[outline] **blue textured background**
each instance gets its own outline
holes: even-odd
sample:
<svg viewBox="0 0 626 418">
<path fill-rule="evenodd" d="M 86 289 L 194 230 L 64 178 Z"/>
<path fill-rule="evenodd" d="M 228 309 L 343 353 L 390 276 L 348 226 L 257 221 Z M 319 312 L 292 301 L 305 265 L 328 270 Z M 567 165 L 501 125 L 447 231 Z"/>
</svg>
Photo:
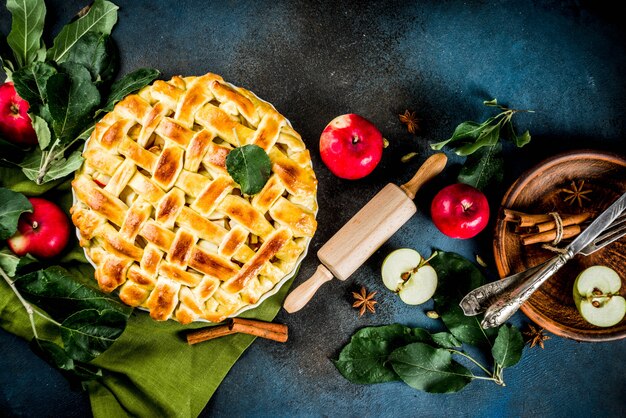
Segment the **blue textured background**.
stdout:
<svg viewBox="0 0 626 418">
<path fill-rule="evenodd" d="M 447 138 L 459 121 L 487 117 L 481 100 L 494 97 L 517 108 L 535 108 L 536 114 L 518 116 L 517 127 L 530 130 L 534 141 L 522 150 L 507 148 L 506 185 L 511 184 L 519 174 L 541 160 L 562 151 L 586 147 L 625 153 L 625 117 L 626 32 L 620 26 L 623 17 L 613 8 L 583 1 L 509 2 L 505 1 L 351 2 L 339 5 L 334 2 L 242 1 L 119 1 L 119 21 L 114 34 L 122 55 L 122 74 L 144 65 L 161 69 L 165 77 L 216 72 L 232 83 L 251 89 L 290 119 L 310 148 L 319 181 L 319 230 L 312 243 L 311 255 L 387 182 L 404 183 L 431 152 L 427 143 Z M 383 258 L 391 249 L 408 246 L 428 255 L 433 247 L 456 251 L 472 259 L 477 252 L 492 265 L 489 229 L 475 240 L 457 241 L 444 238 L 428 220 L 428 203 L 436 190 L 456 178 L 460 160 L 453 158 L 446 174 L 424 189 L 415 202 L 422 211 L 408 223 L 348 281 L 327 283 L 304 310 L 291 316 L 282 311 L 276 320 L 290 326 L 290 341 L 285 345 L 259 340 L 238 361 L 202 414 L 209 416 L 263 415 L 274 416 L 314 415 L 371 416 L 626 416 L 625 342 L 581 343 L 555 337 L 546 342 L 546 349 L 525 349 L 521 363 L 505 372 L 506 388 L 478 380 L 456 395 L 429 395 L 399 383 L 368 386 L 353 385 L 342 378 L 331 363 L 356 328 L 393 322 L 436 328 L 436 323 L 422 314 L 431 306 L 407 307 L 383 287 L 378 272 Z M 49 416 L 84 416 L 90 413 L 87 395 L 71 391 L 63 377 L 32 354 L 24 342 L 0 330 L 0 415 Z M 349 182 L 334 178 L 319 160 L 318 139 L 323 127 L 336 115 L 354 112 L 371 119 L 391 142 L 377 171 L 364 180 Z M 379 292 L 378 314 L 359 318 L 350 306 L 349 291 L 359 283 Z M 49 22 L 66 22 L 87 1 L 47 1 Z M 397 114 L 407 109 L 416 110 L 423 123 L 422 136 L 411 136 L 398 121 Z M 311 276 L 317 262 L 312 255 L 305 260 L 296 284 Z M 0 11 L 0 28 L 6 36 L 10 18 L 4 9 Z M 410 151 L 421 153 L 407 165 L 399 163 L 400 157 Z M 56 23 L 47 28 L 48 38 L 61 27 Z M 520 313 L 513 320 L 519 325 L 528 322 Z"/>
</svg>

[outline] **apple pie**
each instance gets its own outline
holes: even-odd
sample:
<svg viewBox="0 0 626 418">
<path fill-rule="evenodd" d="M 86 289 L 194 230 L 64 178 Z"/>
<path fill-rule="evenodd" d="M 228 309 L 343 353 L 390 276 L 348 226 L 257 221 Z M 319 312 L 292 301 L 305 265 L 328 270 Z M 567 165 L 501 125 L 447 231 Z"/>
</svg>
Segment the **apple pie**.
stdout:
<svg viewBox="0 0 626 418">
<path fill-rule="evenodd" d="M 147 309 L 155 320 L 175 319 L 182 323 L 203 320 L 218 322 L 255 303 L 295 269 L 316 229 L 317 183 L 309 153 L 300 136 L 274 107 L 248 91 L 225 82 L 220 76 L 211 73 L 198 77 L 175 77 L 168 81 L 158 81 L 125 98 L 95 126 L 83 152 L 84 163 L 72 183 L 75 200 L 71 217 L 79 231 L 80 243 L 95 266 L 95 278 L 104 292 L 116 291 L 124 304 Z M 231 149 L 255 143 L 269 155 L 272 173 L 261 191 L 253 196 L 245 195 L 226 169 L 226 158 Z"/>
</svg>

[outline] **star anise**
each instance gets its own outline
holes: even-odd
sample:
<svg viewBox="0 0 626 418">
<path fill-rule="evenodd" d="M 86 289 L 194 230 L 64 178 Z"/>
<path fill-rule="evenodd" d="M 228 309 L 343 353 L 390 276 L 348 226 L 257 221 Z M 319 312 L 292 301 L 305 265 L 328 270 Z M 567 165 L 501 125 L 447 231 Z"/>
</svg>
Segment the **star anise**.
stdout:
<svg viewBox="0 0 626 418">
<path fill-rule="evenodd" d="M 564 202 L 570 205 L 577 201 L 579 208 L 583 208 L 583 200 L 590 201 L 592 200 L 586 195 L 593 191 L 589 189 L 585 190 L 584 187 L 585 181 L 581 180 L 577 185 L 575 181 L 572 181 L 571 185 L 571 189 L 561 189 L 561 192 L 565 193 L 568 195 L 564 198 Z"/>
<path fill-rule="evenodd" d="M 408 110 L 405 110 L 404 114 L 400 114 L 399 117 L 400 121 L 407 126 L 407 129 L 410 133 L 415 134 L 420 130 L 419 122 L 421 121 L 416 117 L 416 112 L 412 112 Z"/>
<path fill-rule="evenodd" d="M 526 338 L 526 343 L 530 345 L 530 349 L 537 345 L 543 349 L 544 347 L 544 341 L 549 340 L 551 337 L 545 334 L 543 328 L 537 328 L 530 324 L 528 324 L 528 330 L 523 332 L 523 334 Z"/>
<path fill-rule="evenodd" d="M 375 309 L 374 305 L 378 302 L 373 299 L 377 292 L 376 291 L 368 293 L 365 287 L 362 286 L 360 292 L 351 292 L 355 300 L 352 306 L 356 308 L 360 308 L 359 316 L 362 316 L 366 311 L 370 311 L 371 313 L 375 313 Z"/>
</svg>

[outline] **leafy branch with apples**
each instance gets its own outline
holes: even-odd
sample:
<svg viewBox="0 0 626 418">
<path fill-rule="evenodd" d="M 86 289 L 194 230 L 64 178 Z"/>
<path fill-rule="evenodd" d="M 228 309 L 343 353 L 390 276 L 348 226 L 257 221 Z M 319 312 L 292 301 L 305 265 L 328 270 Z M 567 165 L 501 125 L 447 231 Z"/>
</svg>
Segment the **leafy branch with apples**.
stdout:
<svg viewBox="0 0 626 418">
<path fill-rule="evenodd" d="M 83 381 L 97 378 L 102 372 L 90 362 L 108 348 L 124 331 L 131 309 L 122 304 L 113 296 L 102 294 L 92 283 L 93 272 L 75 238 L 71 237 L 72 228 L 67 213 L 71 198 L 68 176 L 82 165 L 82 146 L 99 119 L 126 95 L 143 87 L 160 75 L 157 70 L 146 68 L 136 70 L 114 82 L 119 69 L 119 57 L 111 32 L 117 21 L 117 6 L 109 1 L 97 0 L 83 10 L 55 36 L 52 46 L 47 47 L 42 38 L 46 13 L 45 3 L 41 0 L 8 0 L 6 6 L 12 16 L 11 29 L 7 37 L 0 40 L 0 64 L 7 77 L 0 87 L 0 210 L 0 240 L 7 245 L 0 247 L 0 284 L 13 292 L 26 313 L 32 330 L 32 348 L 47 361 L 68 375 Z"/>
</svg>

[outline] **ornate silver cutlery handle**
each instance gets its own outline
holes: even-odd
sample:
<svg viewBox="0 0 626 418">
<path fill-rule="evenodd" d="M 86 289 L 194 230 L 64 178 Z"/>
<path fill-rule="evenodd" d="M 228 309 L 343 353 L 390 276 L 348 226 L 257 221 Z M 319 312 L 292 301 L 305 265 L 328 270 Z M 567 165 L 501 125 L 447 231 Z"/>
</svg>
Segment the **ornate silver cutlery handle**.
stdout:
<svg viewBox="0 0 626 418">
<path fill-rule="evenodd" d="M 569 260 L 574 256 L 573 252 L 568 250 L 565 254 L 560 254 L 549 261 L 535 273 L 531 277 L 528 281 L 524 281 L 517 287 L 513 288 L 511 292 L 500 296 L 487 310 L 481 325 L 484 328 L 490 328 L 498 326 L 507 321 L 536 290 Z"/>
</svg>

